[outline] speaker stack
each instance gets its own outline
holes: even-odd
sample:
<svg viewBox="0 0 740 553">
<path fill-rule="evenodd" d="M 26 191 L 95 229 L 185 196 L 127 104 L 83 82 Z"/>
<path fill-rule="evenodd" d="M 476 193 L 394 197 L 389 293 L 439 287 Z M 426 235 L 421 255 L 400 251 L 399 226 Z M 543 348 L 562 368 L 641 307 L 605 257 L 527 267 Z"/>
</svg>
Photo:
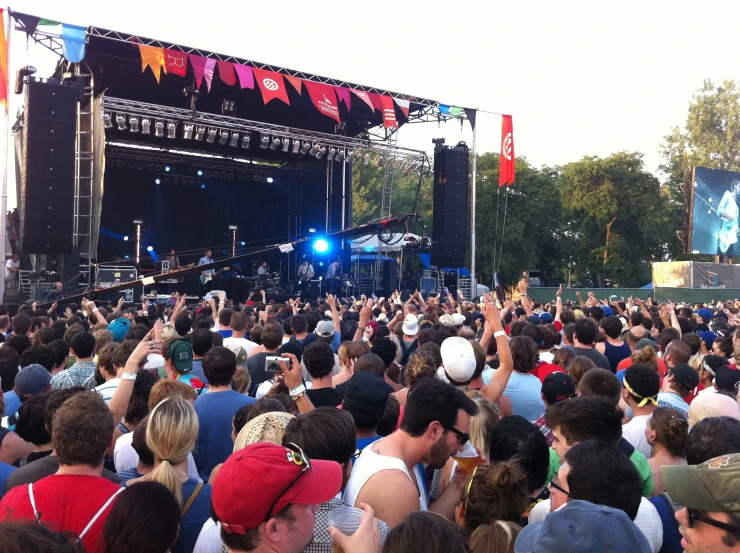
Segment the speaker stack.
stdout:
<svg viewBox="0 0 740 553">
<path fill-rule="evenodd" d="M 468 231 L 469 165 L 468 148 L 463 142 L 454 147 L 437 144 L 434 155 L 433 223 L 431 264 L 441 268 L 460 268 L 465 265 Z"/>
<path fill-rule="evenodd" d="M 45 82 L 31 78 L 26 86 L 24 144 L 21 163 L 20 218 L 20 233 L 21 251 L 25 254 L 70 254 L 72 244 L 74 207 L 76 110 L 77 92 L 75 88 L 63 85 L 58 81 L 50 79 Z"/>
</svg>

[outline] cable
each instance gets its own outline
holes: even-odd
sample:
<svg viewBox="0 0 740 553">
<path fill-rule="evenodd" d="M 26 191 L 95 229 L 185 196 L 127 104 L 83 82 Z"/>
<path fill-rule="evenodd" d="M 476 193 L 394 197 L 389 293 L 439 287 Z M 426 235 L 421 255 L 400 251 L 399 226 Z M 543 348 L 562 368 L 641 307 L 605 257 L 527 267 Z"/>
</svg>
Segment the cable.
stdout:
<svg viewBox="0 0 740 553">
<path fill-rule="evenodd" d="M 498 268 L 500 268 L 501 259 L 503 251 L 503 249 L 505 234 L 506 218 L 508 201 L 509 189 L 511 187 L 507 184 L 505 199 L 505 208 L 503 220 L 501 247 L 499 255 L 498 266 L 496 272 L 498 272 Z"/>
</svg>

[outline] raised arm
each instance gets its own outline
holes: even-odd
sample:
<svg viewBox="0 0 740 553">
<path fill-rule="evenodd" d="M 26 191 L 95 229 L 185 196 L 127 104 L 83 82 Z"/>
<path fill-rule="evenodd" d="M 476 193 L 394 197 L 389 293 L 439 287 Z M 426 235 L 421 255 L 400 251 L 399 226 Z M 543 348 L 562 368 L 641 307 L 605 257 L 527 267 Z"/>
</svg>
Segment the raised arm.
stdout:
<svg viewBox="0 0 740 553">
<path fill-rule="evenodd" d="M 525 310 L 528 317 L 533 315 L 530 299 L 527 294 L 527 282 L 523 277 L 518 284 L 518 288 L 520 295 L 520 300 Z"/>
<path fill-rule="evenodd" d="M 107 322 L 103 316 L 99 311 L 99 309 L 95 306 L 94 302 L 90 301 L 85 298 L 83 298 L 81 302 L 82 309 L 89 313 L 92 313 L 95 317 L 98 323 L 103 324 L 107 324 Z M 88 311 L 90 306 L 92 306 L 92 311 Z"/>
<path fill-rule="evenodd" d="M 492 402 L 498 401 L 504 393 L 507 384 L 510 376 L 513 371 L 513 362 L 507 336 L 501 324 L 498 310 L 493 302 L 487 302 L 484 313 L 486 322 L 483 337 L 481 340 L 481 345 L 485 352 L 492 336 L 496 341 L 497 349 L 500 365 L 493 376 L 489 384 L 480 389 L 480 393 L 488 400 Z"/>
<path fill-rule="evenodd" d="M 562 296 L 563 287 L 561 283 L 556 294 L 556 313 L 554 321 L 559 322 L 561 321 L 561 315 L 563 308 L 561 296 Z"/>
<path fill-rule="evenodd" d="M 364 331 L 372 315 L 372 309 L 367 306 L 362 308 L 360 314 L 359 323 L 352 341 L 359 341 L 362 339 Z"/>
</svg>

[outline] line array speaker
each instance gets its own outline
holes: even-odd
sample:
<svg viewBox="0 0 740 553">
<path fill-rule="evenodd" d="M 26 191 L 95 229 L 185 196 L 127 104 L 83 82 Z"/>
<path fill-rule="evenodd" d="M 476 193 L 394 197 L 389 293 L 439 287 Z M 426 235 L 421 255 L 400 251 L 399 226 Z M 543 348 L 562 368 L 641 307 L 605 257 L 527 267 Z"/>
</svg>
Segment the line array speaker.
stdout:
<svg viewBox="0 0 740 553">
<path fill-rule="evenodd" d="M 460 268 L 464 266 L 467 245 L 469 200 L 469 168 L 468 147 L 463 143 L 455 147 L 443 146 L 435 149 L 434 160 L 433 220 L 431 264 L 441 268 Z"/>
</svg>

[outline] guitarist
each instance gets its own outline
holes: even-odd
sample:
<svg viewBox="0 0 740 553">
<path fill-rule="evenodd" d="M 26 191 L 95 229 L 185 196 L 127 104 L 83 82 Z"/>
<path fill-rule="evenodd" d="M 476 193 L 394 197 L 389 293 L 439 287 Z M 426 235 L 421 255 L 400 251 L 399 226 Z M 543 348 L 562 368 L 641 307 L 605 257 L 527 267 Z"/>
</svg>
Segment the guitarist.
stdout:
<svg viewBox="0 0 740 553">
<path fill-rule="evenodd" d="M 734 180 L 731 186 L 731 190 L 725 192 L 717 208 L 717 213 L 722 220 L 722 224 L 718 233 L 719 249 L 722 255 L 732 255 L 734 252 L 734 245 L 737 241 L 738 221 L 738 217 L 740 213 L 737 202 L 737 199 L 740 194 L 740 180 Z"/>
<path fill-rule="evenodd" d="M 202 266 L 210 264 L 214 262 L 212 258 L 212 252 L 210 249 L 205 252 L 205 256 L 200 259 L 198 265 Z M 216 272 L 212 270 L 207 270 L 201 271 L 201 275 L 210 281 L 210 277 Z M 207 286 L 207 282 L 203 285 Z"/>
<path fill-rule="evenodd" d="M 174 249 L 171 249 L 168 255 L 165 260 L 169 262 L 169 271 L 173 271 L 180 268 L 179 258 L 177 257 Z"/>
</svg>

